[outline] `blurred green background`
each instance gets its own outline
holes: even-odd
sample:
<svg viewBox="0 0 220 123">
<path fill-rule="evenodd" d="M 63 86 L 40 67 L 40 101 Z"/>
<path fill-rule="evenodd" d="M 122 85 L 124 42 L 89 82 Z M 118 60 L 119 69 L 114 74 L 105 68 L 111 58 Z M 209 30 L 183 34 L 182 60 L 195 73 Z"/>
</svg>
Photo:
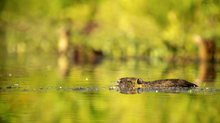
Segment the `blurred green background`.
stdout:
<svg viewBox="0 0 220 123">
<path fill-rule="evenodd" d="M 139 57 L 145 57 L 157 59 L 160 58 L 169 58 L 174 55 L 178 57 L 186 57 L 191 58 L 197 56 L 197 47 L 193 39 L 194 35 L 198 35 L 205 39 L 214 40 L 218 48 L 220 45 L 220 9 L 220 4 L 219 0 L 182 0 L 178 1 L 174 0 L 168 0 L 164 1 L 156 0 L 80 0 L 46 0 L 42 1 L 38 0 L 1 0 L 0 13 L 1 40 L 0 45 L 1 52 L 8 53 L 24 54 L 25 53 L 56 53 L 57 49 L 57 43 L 59 39 L 59 31 L 62 26 L 68 23 L 68 27 L 71 29 L 70 40 L 72 46 L 80 44 L 83 48 L 84 47 L 102 51 L 105 56 L 116 58 Z"/>
<path fill-rule="evenodd" d="M 4 123 L 19 122 L 23 123 L 27 122 L 52 123 L 85 123 L 89 122 L 112 123 L 150 122 L 155 123 L 179 123 L 183 122 L 204 123 L 210 122 L 215 123 L 219 123 L 220 105 L 220 96 L 219 92 L 220 82 L 220 68 L 219 64 L 220 54 L 220 0 L 157 0 L 0 0 L 0 110 L 0 122 Z M 146 81 L 169 78 L 181 78 L 197 84 L 205 90 L 211 89 L 210 92 L 204 91 L 198 94 L 190 93 L 147 93 L 128 95 L 122 94 L 108 89 L 117 79 L 126 76 L 130 76 L 139 77 Z M 197 41 L 200 37 L 202 41 L 212 42 L 216 48 L 215 54 L 217 63 L 198 63 L 201 46 Z M 89 64 L 87 59 L 92 59 L 96 57 L 93 53 L 106 57 L 100 64 Z M 59 52 L 59 42 L 67 41 L 70 48 L 63 54 Z M 98 90 L 93 91 L 83 90 L 71 90 L 77 87 L 89 88 L 94 87 Z M 78 59 L 78 62 L 83 62 L 83 64 L 72 63 L 71 57 Z M 183 62 L 192 60 L 194 62 Z"/>
</svg>

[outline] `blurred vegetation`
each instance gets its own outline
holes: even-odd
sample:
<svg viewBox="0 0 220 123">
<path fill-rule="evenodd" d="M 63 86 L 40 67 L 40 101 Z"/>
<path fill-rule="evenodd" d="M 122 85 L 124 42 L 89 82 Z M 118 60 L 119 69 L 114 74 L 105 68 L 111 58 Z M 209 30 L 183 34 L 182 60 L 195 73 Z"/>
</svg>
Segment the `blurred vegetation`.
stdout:
<svg viewBox="0 0 220 123">
<path fill-rule="evenodd" d="M 3 51 L 10 53 L 25 53 L 32 52 L 53 53 L 57 51 L 58 30 L 69 21 L 71 21 L 71 44 L 74 45 L 79 44 L 86 47 L 101 51 L 107 56 L 110 56 L 115 58 L 128 57 L 133 57 L 168 58 L 173 56 L 194 57 L 197 53 L 196 45 L 193 41 L 193 35 L 199 35 L 204 38 L 212 39 L 216 42 L 218 49 L 220 45 L 219 41 L 220 33 L 220 4 L 219 0 L 182 0 L 178 1 L 174 0 L 168 0 L 164 1 L 158 0 L 83 0 L 46 0 L 42 1 L 38 0 L 1 0 L 0 13 L 0 19 L 1 35 L 4 35 L 4 41 L 1 37 L 0 47 L 6 47 Z"/>
<path fill-rule="evenodd" d="M 32 89 L 43 87 L 76 87 L 80 86 L 103 87 L 107 87 L 118 78 L 125 76 L 137 76 L 147 80 L 154 80 L 160 78 L 183 78 L 193 82 L 196 78 L 197 74 L 196 66 L 168 64 L 164 63 L 159 64 L 149 63 L 139 61 L 119 62 L 103 61 L 103 63 L 96 66 L 88 65 L 81 66 L 67 67 L 70 71 L 70 75 L 65 78 L 59 78 L 57 71 L 57 59 L 47 54 L 57 54 L 57 43 L 59 39 L 59 31 L 63 26 L 68 25 L 71 30 L 70 40 L 72 46 L 79 45 L 84 48 L 92 49 L 103 52 L 105 56 L 116 58 L 139 57 L 146 57 L 159 59 L 164 58 L 172 58 L 173 56 L 190 58 L 197 56 L 197 47 L 193 39 L 194 35 L 198 35 L 205 39 L 209 39 L 214 41 L 219 49 L 220 45 L 220 0 L 168 0 L 164 1 L 158 0 L 71 0 L 1 0 L 0 5 L 0 54 L 1 88 L 11 85 L 17 84 L 23 88 L 28 87 Z M 84 122 L 136 122 L 140 121 L 161 122 L 219 122 L 219 94 L 209 96 L 209 95 L 162 94 L 146 93 L 139 95 L 125 95 L 103 90 L 96 92 L 82 92 L 50 91 L 46 92 L 39 92 L 35 91 L 25 92 L 1 92 L 0 105 L 0 122 Z M 220 87 L 219 68 L 217 65 L 216 83 L 212 83 L 216 87 Z M 6 53 L 22 55 L 17 58 L 13 57 L 10 61 L 6 59 Z M 35 53 L 41 57 L 41 59 L 29 54 Z M 28 60 L 22 54 L 29 55 Z"/>
</svg>

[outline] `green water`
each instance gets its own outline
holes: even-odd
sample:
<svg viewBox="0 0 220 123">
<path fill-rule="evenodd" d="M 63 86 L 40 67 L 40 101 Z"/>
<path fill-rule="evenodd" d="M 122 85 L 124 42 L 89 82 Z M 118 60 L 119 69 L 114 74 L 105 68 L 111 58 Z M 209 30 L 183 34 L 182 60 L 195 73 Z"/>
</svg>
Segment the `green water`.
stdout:
<svg viewBox="0 0 220 123">
<path fill-rule="evenodd" d="M 216 78 L 211 82 L 203 82 L 197 83 L 202 88 L 208 89 L 211 88 L 215 91 L 198 93 L 168 93 L 144 92 L 140 94 L 123 94 L 113 90 L 109 90 L 110 86 L 114 85 L 116 80 L 121 77 L 130 76 L 139 77 L 145 80 L 152 80 L 168 78 L 181 78 L 193 82 L 198 78 L 199 68 L 197 63 L 177 64 L 166 62 L 153 61 L 153 62 L 129 60 L 125 62 L 110 60 L 103 60 L 100 64 L 92 65 L 87 64 L 69 65 L 67 70 L 69 74 L 66 76 L 61 76 L 60 69 L 57 64 L 57 58 L 54 56 L 34 56 L 30 57 L 20 56 L 11 56 L 1 62 L 0 79 L 0 110 L 0 122 L 3 123 L 51 123 L 87 123 L 91 122 L 110 123 L 132 123 L 136 122 L 163 123 L 184 123 L 188 122 L 197 123 L 220 123 L 220 93 L 217 91 L 220 87 L 220 68 L 219 63 L 215 65 Z"/>
</svg>

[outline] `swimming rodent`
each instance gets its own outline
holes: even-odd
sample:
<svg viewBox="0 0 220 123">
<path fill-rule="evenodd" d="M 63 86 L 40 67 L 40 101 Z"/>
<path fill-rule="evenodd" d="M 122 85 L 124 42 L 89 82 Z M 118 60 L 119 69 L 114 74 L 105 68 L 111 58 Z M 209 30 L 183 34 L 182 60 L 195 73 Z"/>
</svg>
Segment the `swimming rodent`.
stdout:
<svg viewBox="0 0 220 123">
<path fill-rule="evenodd" d="M 125 78 L 121 78 L 117 81 L 119 89 L 121 93 L 139 93 L 138 91 L 145 89 L 145 90 L 147 89 L 151 91 L 152 90 L 163 91 L 168 92 L 172 92 L 178 90 L 185 89 L 183 90 L 188 90 L 192 88 L 198 87 L 197 85 L 182 79 L 165 79 L 150 81 L 145 81 L 140 78 L 132 77 L 123 77 Z"/>
<path fill-rule="evenodd" d="M 186 87 L 190 88 L 194 87 L 198 87 L 197 85 L 182 79 L 165 79 L 150 81 L 144 81 L 140 78 L 132 77 L 123 77 L 125 78 L 121 78 L 117 81 L 118 85 L 118 86 L 135 87 L 141 87 L 145 88 L 156 87 L 163 87 L 161 88 L 170 87 Z"/>
</svg>

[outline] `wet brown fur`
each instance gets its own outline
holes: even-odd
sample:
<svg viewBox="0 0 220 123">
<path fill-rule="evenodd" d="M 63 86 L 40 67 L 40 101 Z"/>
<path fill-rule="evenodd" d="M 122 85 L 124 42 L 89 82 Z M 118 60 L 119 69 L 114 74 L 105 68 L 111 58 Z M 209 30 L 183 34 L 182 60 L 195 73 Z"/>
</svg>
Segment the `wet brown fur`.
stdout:
<svg viewBox="0 0 220 123">
<path fill-rule="evenodd" d="M 161 88 L 172 87 L 180 88 L 182 87 L 186 88 L 199 87 L 195 84 L 194 84 L 182 79 L 164 79 L 160 80 L 150 81 L 147 82 L 142 80 L 143 79 L 132 77 L 126 77 L 124 78 L 120 78 L 118 81 L 119 87 L 124 87 L 122 88 L 129 87 L 133 88 L 140 87 L 146 87 L 144 88 L 150 87 L 148 88 L 153 87 L 157 87 Z"/>
</svg>

